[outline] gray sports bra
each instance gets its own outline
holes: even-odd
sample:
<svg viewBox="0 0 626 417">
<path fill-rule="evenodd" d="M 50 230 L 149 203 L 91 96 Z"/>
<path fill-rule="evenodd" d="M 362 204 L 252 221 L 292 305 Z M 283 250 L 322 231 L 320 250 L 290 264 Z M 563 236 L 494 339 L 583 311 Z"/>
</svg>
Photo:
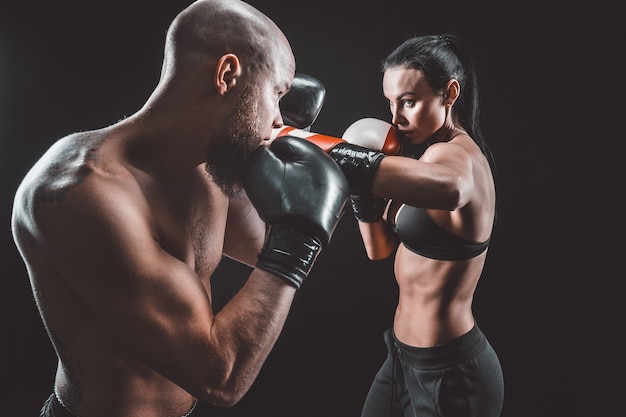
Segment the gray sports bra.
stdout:
<svg viewBox="0 0 626 417">
<path fill-rule="evenodd" d="M 401 206 L 395 216 L 395 224 L 391 218 L 388 221 L 405 247 L 412 251 L 425 257 L 441 260 L 463 260 L 476 257 L 487 249 L 490 239 L 483 242 L 473 242 L 454 235 L 443 229 L 435 223 L 424 209 L 406 205 Z"/>
</svg>

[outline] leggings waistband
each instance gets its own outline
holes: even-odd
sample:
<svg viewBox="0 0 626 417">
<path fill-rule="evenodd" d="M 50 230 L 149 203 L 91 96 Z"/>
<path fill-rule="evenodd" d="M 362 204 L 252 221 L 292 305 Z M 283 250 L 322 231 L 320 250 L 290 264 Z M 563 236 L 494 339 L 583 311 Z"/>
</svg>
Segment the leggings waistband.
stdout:
<svg viewBox="0 0 626 417">
<path fill-rule="evenodd" d="M 473 328 L 465 334 L 457 338 L 445 343 L 431 347 L 424 348 L 407 345 L 398 340 L 394 333 L 392 327 L 385 332 L 385 340 L 390 353 L 393 352 L 403 361 L 415 367 L 422 369 L 435 369 L 450 366 L 469 359 L 482 352 L 488 344 L 487 340 L 485 336 L 476 324 Z"/>
</svg>

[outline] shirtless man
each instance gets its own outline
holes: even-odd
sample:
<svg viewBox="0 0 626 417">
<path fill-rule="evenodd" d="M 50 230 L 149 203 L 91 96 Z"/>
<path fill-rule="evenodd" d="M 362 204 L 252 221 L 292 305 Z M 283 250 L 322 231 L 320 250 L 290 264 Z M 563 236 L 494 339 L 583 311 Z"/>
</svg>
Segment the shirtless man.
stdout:
<svg viewBox="0 0 626 417">
<path fill-rule="evenodd" d="M 325 244 L 330 240 L 348 195 L 346 179 L 333 161 L 312 145 L 290 138 L 267 145 L 272 129 L 283 125 L 278 102 L 289 89 L 295 73 L 295 60 L 287 38 L 270 19 L 246 3 L 236 0 L 198 0 L 175 17 L 167 33 L 161 79 L 143 107 L 131 116 L 106 128 L 71 134 L 54 143 L 26 175 L 15 196 L 12 225 L 15 242 L 25 262 L 38 308 L 59 360 L 53 392 L 43 406 L 41 416 L 120 417 L 166 417 L 190 415 L 198 400 L 224 407 L 236 404 L 251 386 L 280 333 L 296 292 Z M 210 279 L 223 255 L 254 267 L 245 285 L 217 314 L 213 312 Z"/>
</svg>

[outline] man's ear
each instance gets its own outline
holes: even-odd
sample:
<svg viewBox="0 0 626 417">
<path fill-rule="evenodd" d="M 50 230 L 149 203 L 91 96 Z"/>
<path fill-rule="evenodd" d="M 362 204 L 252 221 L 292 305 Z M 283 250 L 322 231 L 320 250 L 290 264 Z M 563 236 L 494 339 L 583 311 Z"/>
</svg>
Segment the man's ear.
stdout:
<svg viewBox="0 0 626 417">
<path fill-rule="evenodd" d="M 228 90 L 233 88 L 236 84 L 237 80 L 241 74 L 241 65 L 236 55 L 232 54 L 224 54 L 218 61 L 215 73 L 215 85 L 216 89 L 220 95 L 225 94 Z"/>
<path fill-rule="evenodd" d="M 451 79 L 448 83 L 445 91 L 444 98 L 444 104 L 452 106 L 458 98 L 460 93 L 460 85 L 457 79 Z"/>
</svg>

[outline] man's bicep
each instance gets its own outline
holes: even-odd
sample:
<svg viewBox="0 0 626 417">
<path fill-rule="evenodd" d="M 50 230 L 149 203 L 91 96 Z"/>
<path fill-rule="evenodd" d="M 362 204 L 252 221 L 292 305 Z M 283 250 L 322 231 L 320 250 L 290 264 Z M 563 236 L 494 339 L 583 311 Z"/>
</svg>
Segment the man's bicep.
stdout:
<svg viewBox="0 0 626 417">
<path fill-rule="evenodd" d="M 256 263 L 257 256 L 262 246 L 265 239 L 266 225 L 260 217 L 246 195 L 243 194 L 235 198 L 230 198 L 224 243 L 224 254 L 234 259 L 252 266 Z"/>
</svg>

